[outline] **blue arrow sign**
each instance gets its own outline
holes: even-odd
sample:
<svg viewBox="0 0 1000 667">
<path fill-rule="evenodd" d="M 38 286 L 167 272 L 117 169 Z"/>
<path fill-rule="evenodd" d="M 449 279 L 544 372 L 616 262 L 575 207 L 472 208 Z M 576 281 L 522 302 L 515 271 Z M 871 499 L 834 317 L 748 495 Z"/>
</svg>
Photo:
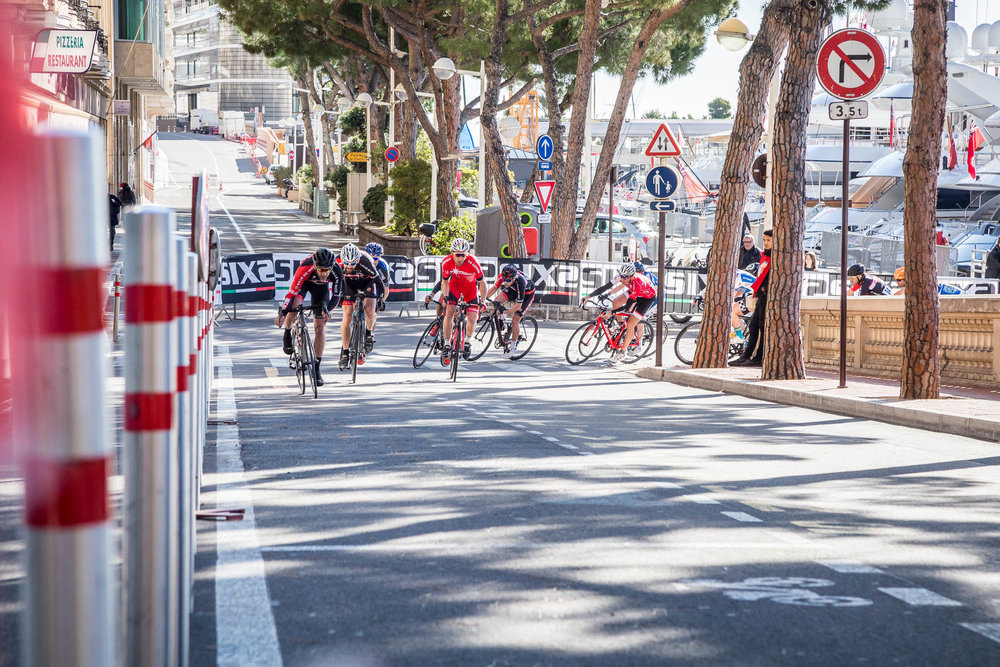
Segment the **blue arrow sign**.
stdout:
<svg viewBox="0 0 1000 667">
<path fill-rule="evenodd" d="M 547 135 L 541 135 L 536 142 L 536 151 L 540 160 L 547 161 L 551 159 L 553 151 L 553 140 Z"/>
<path fill-rule="evenodd" d="M 680 177 L 676 169 L 668 166 L 660 166 L 653 169 L 647 174 L 645 183 L 647 191 L 655 198 L 660 199 L 665 199 L 674 193 L 679 185 Z"/>
<path fill-rule="evenodd" d="M 654 200 L 649 203 L 650 210 L 655 211 L 659 211 L 670 212 L 675 211 L 676 203 L 674 200 L 666 199 L 661 200 Z"/>
</svg>

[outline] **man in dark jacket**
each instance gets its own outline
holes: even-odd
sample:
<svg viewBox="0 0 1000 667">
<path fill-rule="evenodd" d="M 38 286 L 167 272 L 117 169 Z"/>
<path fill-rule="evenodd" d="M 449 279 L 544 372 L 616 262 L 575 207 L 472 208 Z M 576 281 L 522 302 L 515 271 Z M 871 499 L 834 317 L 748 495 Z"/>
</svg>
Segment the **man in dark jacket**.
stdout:
<svg viewBox="0 0 1000 667">
<path fill-rule="evenodd" d="M 764 231 L 764 249 L 761 255 L 757 278 L 752 287 L 756 302 L 754 310 L 748 325 L 746 346 L 742 355 L 737 359 L 730 363 L 730 366 L 761 366 L 763 354 L 763 340 L 764 318 L 766 310 L 771 259 L 773 233 L 771 229 Z"/>
<path fill-rule="evenodd" d="M 744 236 L 741 249 L 739 254 L 738 269 L 743 270 L 751 264 L 756 264 L 760 262 L 761 256 L 761 250 L 755 246 L 754 240 L 752 235 L 748 234 Z"/>
<path fill-rule="evenodd" d="M 109 233 L 110 237 L 109 244 L 109 252 L 113 251 L 114 241 L 116 233 L 116 228 L 119 223 L 119 215 L 124 203 L 114 194 L 109 194 L 109 211 L 110 215 L 109 222 Z"/>
<path fill-rule="evenodd" d="M 121 202 L 123 206 L 131 206 L 136 204 L 137 200 L 134 192 L 128 184 L 123 181 L 120 185 L 120 189 L 118 193 L 118 198 Z"/>
</svg>

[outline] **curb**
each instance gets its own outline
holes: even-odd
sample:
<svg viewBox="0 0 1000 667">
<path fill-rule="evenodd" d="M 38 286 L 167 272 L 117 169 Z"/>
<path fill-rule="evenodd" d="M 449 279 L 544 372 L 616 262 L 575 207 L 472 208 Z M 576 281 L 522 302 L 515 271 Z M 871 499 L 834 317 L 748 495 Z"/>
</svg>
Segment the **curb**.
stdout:
<svg viewBox="0 0 1000 667">
<path fill-rule="evenodd" d="M 1000 422 L 977 417 L 959 416 L 905 405 L 906 401 L 895 399 L 860 398 L 856 399 L 826 395 L 763 383 L 757 380 L 737 380 L 696 373 L 688 370 L 675 370 L 659 367 L 649 367 L 638 370 L 637 375 L 645 379 L 672 383 L 710 391 L 717 391 L 791 406 L 808 408 L 831 413 L 974 438 L 994 442 L 1000 441 Z"/>
</svg>

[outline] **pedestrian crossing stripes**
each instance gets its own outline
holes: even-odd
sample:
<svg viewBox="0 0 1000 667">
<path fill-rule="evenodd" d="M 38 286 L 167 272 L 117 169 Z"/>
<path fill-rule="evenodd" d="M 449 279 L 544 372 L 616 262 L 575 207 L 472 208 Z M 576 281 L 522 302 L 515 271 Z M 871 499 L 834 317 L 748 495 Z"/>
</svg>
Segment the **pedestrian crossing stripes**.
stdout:
<svg viewBox="0 0 1000 667">
<path fill-rule="evenodd" d="M 979 634 L 995 642 L 1000 643 L 1000 623 L 960 623 L 961 626 Z"/>
<path fill-rule="evenodd" d="M 945 597 L 924 588 L 908 587 L 895 587 L 891 588 L 879 588 L 880 591 L 898 599 L 912 606 L 962 606 L 962 603 Z"/>
<path fill-rule="evenodd" d="M 818 561 L 818 563 L 839 573 L 856 574 L 881 574 L 884 572 L 878 568 L 867 565 L 857 561 Z"/>
</svg>

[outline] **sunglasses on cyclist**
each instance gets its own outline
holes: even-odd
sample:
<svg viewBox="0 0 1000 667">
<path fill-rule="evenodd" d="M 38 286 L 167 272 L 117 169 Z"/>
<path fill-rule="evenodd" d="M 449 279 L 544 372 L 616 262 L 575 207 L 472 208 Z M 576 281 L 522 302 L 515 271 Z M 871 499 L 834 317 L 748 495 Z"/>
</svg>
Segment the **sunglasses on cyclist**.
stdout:
<svg viewBox="0 0 1000 667">
<path fill-rule="evenodd" d="M 465 257 L 468 255 L 465 253 L 454 253 L 452 254 L 456 257 Z"/>
<path fill-rule="evenodd" d="M 323 273 L 328 273 L 332 271 L 332 267 L 316 267 L 316 271 Z"/>
</svg>

